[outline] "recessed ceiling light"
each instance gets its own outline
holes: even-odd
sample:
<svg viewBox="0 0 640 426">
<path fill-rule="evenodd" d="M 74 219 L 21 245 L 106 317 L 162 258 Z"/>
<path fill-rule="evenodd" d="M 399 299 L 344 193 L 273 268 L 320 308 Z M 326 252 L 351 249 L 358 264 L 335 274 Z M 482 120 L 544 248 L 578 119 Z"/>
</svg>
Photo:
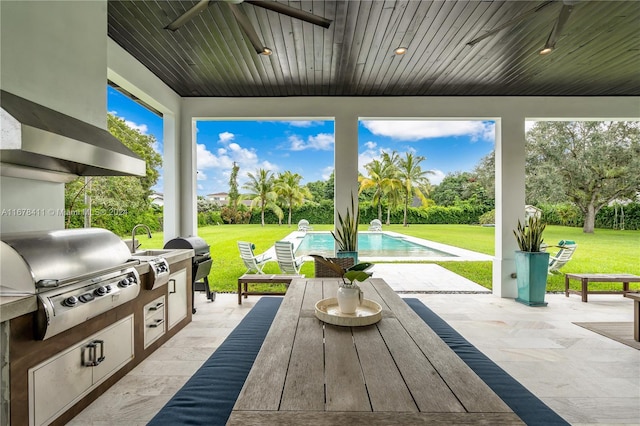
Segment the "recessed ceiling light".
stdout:
<svg viewBox="0 0 640 426">
<path fill-rule="evenodd" d="M 261 55 L 268 56 L 272 54 L 273 53 L 271 49 L 267 47 L 264 47 L 263 52 L 262 50 Z"/>
<path fill-rule="evenodd" d="M 542 55 L 546 55 L 552 52 L 553 51 L 553 47 L 547 46 L 546 47 L 541 50 L 540 50 L 539 54 Z"/>
<path fill-rule="evenodd" d="M 395 49 L 394 52 L 397 55 L 402 55 L 406 53 L 408 49 L 405 47 L 399 47 Z"/>
</svg>

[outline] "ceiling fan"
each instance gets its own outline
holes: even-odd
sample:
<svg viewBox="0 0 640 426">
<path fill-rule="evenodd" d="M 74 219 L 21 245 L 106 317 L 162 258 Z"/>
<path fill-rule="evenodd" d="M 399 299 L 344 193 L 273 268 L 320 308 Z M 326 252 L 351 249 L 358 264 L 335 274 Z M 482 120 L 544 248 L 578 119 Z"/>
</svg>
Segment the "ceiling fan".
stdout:
<svg viewBox="0 0 640 426">
<path fill-rule="evenodd" d="M 557 19 L 551 31 L 543 49 L 539 52 L 542 56 L 553 51 L 558 40 L 567 21 L 575 6 L 580 0 L 562 0 L 562 6 Z M 528 18 L 551 4 L 556 3 L 556 1 L 546 1 L 535 7 L 494 28 L 486 33 L 468 42 L 467 45 L 472 46 L 504 29 L 514 25 Z"/>
<path fill-rule="evenodd" d="M 271 49 L 263 45 L 257 33 L 248 18 L 242 11 L 238 5 L 244 2 L 311 23 L 325 28 L 329 27 L 332 21 L 321 16 L 274 1 L 238 0 L 200 0 L 197 4 L 169 24 L 164 28 L 172 31 L 176 31 L 200 13 L 204 11 L 209 5 L 215 2 L 226 5 L 232 12 L 238 24 L 247 37 L 258 54 L 269 55 L 272 53 Z"/>
</svg>

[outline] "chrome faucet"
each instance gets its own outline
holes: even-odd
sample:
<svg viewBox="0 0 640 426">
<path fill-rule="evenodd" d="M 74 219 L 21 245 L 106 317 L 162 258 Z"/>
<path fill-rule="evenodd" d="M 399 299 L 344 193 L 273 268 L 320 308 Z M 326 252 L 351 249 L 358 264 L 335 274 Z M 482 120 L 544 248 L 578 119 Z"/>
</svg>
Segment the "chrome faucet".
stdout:
<svg viewBox="0 0 640 426">
<path fill-rule="evenodd" d="M 146 228 L 147 232 L 149 238 L 152 238 L 152 236 L 150 228 L 145 224 L 138 224 L 133 227 L 132 234 L 132 240 L 131 245 L 132 243 L 131 252 L 135 253 L 137 248 L 141 245 L 140 243 L 136 248 L 135 242 L 136 232 L 137 228 L 142 227 Z"/>
</svg>

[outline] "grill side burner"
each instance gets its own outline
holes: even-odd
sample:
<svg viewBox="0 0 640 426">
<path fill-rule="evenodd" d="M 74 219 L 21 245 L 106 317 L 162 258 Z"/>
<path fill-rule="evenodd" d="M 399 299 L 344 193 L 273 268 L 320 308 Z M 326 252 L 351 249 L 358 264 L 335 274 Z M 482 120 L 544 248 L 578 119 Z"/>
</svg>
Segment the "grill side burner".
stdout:
<svg viewBox="0 0 640 426">
<path fill-rule="evenodd" d="M 0 246 L 0 295 L 35 294 L 38 300 L 35 335 L 37 339 L 46 339 L 81 324 L 87 320 L 136 298 L 140 290 L 140 277 L 134 266 L 141 264 L 139 260 L 129 261 L 130 253 L 128 247 L 119 237 L 107 230 L 96 228 L 75 229 L 4 234 Z"/>
<path fill-rule="evenodd" d="M 179 237 L 171 240 L 165 244 L 164 249 L 193 249 L 195 254 L 192 261 L 192 313 L 196 314 L 195 301 L 195 294 L 196 284 L 203 284 L 207 299 L 215 301 L 215 292 L 211 292 L 209 286 L 208 278 L 212 265 L 212 261 L 210 253 L 210 247 L 205 240 L 199 237 Z"/>
</svg>

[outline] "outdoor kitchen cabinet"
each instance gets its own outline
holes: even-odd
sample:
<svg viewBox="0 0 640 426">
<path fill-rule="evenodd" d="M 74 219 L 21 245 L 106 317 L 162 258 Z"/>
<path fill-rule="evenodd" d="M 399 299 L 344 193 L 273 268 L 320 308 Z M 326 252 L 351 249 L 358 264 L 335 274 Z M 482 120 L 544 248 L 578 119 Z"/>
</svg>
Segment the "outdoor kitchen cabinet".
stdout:
<svg viewBox="0 0 640 426">
<path fill-rule="evenodd" d="M 168 301 L 167 306 L 168 316 L 167 320 L 168 329 L 170 329 L 183 319 L 187 317 L 188 307 L 187 268 L 184 268 L 170 275 L 167 285 L 168 289 Z"/>
<path fill-rule="evenodd" d="M 29 387 L 29 399 L 30 425 L 39 426 L 50 422 L 101 383 L 134 358 L 134 316 L 130 315 L 98 332 L 85 340 L 55 355 L 30 369 L 28 373 Z"/>
</svg>

